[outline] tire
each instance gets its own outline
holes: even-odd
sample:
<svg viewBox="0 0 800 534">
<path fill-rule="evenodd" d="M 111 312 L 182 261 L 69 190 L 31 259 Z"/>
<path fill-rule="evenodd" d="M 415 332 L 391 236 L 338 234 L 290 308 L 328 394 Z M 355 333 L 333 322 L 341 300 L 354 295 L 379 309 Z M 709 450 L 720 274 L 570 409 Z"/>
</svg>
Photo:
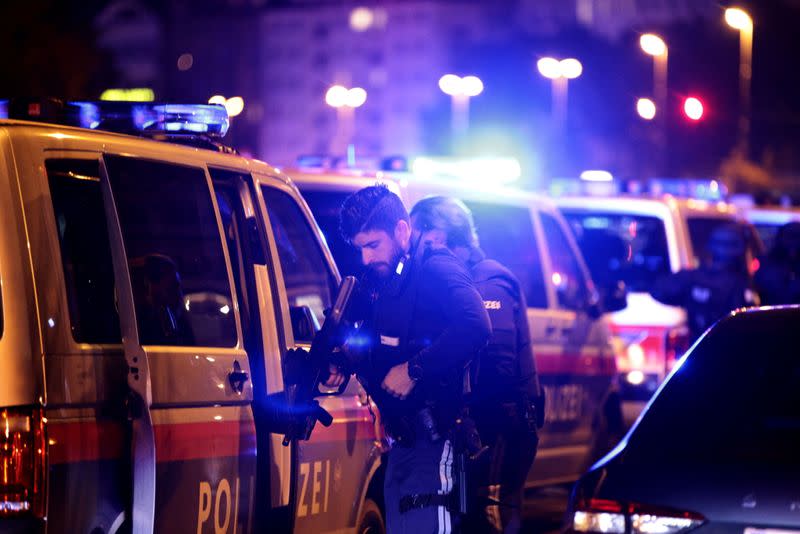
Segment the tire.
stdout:
<svg viewBox="0 0 800 534">
<path fill-rule="evenodd" d="M 371 499 L 367 498 L 364 502 L 357 526 L 356 534 L 385 534 L 384 518 L 378 505 Z"/>
</svg>

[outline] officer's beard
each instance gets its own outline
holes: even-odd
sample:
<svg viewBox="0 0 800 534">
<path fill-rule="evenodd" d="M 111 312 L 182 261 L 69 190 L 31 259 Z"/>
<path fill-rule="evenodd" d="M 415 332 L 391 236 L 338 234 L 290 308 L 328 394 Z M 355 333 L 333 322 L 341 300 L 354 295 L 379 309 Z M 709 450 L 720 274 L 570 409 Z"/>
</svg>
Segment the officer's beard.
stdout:
<svg viewBox="0 0 800 534">
<path fill-rule="evenodd" d="M 395 271 L 399 262 L 405 253 L 400 244 L 393 240 L 392 242 L 393 248 L 389 262 L 371 262 L 366 268 L 365 276 L 369 279 L 373 280 L 379 283 L 383 284 L 391 278 Z"/>
</svg>

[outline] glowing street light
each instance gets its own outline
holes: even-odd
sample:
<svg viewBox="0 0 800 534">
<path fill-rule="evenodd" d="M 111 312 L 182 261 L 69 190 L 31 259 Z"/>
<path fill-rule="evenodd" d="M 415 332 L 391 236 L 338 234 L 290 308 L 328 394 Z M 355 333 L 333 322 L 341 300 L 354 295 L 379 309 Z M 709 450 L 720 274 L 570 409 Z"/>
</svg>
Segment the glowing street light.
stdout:
<svg viewBox="0 0 800 534">
<path fill-rule="evenodd" d="M 662 166 L 666 160 L 666 148 L 667 138 L 666 134 L 667 120 L 668 70 L 668 48 L 664 40 L 656 34 L 647 33 L 640 36 L 639 43 L 642 51 L 653 58 L 653 86 L 654 106 L 653 117 L 648 119 L 641 114 L 647 121 L 655 119 L 655 110 L 660 110 L 656 128 L 655 135 L 658 158 Z"/>
<path fill-rule="evenodd" d="M 229 118 L 235 117 L 242 113 L 244 106 L 244 102 L 243 98 L 238 96 L 227 98 L 222 95 L 215 95 L 208 99 L 208 104 L 216 104 L 224 106 Z"/>
<path fill-rule="evenodd" d="M 560 60 L 550 57 L 542 57 L 537 62 L 537 69 L 542 76 L 551 80 L 552 106 L 553 119 L 556 130 L 561 131 L 565 123 L 566 119 L 568 92 L 568 81 L 579 77 L 583 71 L 583 65 L 576 59 L 572 58 L 568 58 Z"/>
<path fill-rule="evenodd" d="M 337 114 L 336 134 L 331 144 L 337 145 L 335 142 L 338 138 L 344 140 L 344 144 L 349 156 L 354 152 L 353 142 L 355 127 L 355 110 L 365 104 L 367 97 L 367 91 L 361 87 L 347 88 L 341 85 L 333 85 L 326 91 L 325 98 L 325 103 L 335 109 Z M 330 152 L 334 153 L 339 153 L 335 145 Z"/>
<path fill-rule="evenodd" d="M 638 115 L 643 119 L 648 121 L 654 119 L 656 115 L 657 108 L 655 103 L 651 99 L 647 98 L 638 98 L 636 106 Z"/>
<path fill-rule="evenodd" d="M 742 9 L 733 7 L 725 10 L 725 21 L 731 27 L 739 31 L 740 40 L 739 75 L 740 108 L 738 150 L 745 159 L 748 155 L 750 120 L 750 91 L 752 72 L 753 21 L 749 14 Z"/>
<path fill-rule="evenodd" d="M 439 87 L 443 92 L 451 97 L 451 125 L 453 148 L 454 152 L 457 148 L 458 140 L 462 138 L 466 133 L 468 129 L 469 117 L 469 99 L 479 95 L 483 92 L 484 86 L 482 81 L 478 77 L 471 75 L 462 77 L 452 74 L 445 74 L 440 78 L 438 83 Z"/>
</svg>

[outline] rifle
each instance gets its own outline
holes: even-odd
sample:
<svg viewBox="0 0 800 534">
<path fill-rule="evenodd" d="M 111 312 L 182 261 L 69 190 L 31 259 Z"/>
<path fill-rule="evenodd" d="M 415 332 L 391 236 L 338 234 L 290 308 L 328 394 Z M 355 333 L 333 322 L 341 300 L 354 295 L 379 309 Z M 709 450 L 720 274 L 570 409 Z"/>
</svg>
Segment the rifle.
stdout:
<svg viewBox="0 0 800 534">
<path fill-rule="evenodd" d="M 316 334 L 309 351 L 298 349 L 287 353 L 286 364 L 287 401 L 290 418 L 283 442 L 286 447 L 293 440 L 308 440 L 317 421 L 327 427 L 332 424 L 333 418 L 314 398 L 322 394 L 342 394 L 348 383 L 348 379 L 333 393 L 321 393 L 318 385 L 328 377 L 330 363 L 335 361 L 335 353 L 342 345 L 348 328 L 345 319 L 356 285 L 356 277 L 348 276 L 343 279 L 333 307 L 327 315 L 321 328 Z"/>
</svg>

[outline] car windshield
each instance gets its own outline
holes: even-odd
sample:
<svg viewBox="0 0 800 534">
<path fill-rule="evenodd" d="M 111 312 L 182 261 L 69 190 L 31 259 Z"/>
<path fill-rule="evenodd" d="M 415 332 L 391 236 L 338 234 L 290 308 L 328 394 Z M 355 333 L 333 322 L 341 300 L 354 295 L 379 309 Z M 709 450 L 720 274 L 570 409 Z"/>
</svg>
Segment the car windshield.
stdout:
<svg viewBox="0 0 800 534">
<path fill-rule="evenodd" d="M 624 456 L 626 463 L 652 465 L 686 465 L 755 467 L 772 466 L 800 467 L 800 360 L 796 351 L 800 343 L 800 329 L 794 328 L 798 320 L 798 310 L 784 309 L 742 315 L 717 325 L 696 347 L 654 400 L 632 435 Z"/>
<path fill-rule="evenodd" d="M 349 196 L 350 192 L 334 192 L 303 190 L 302 194 L 321 230 L 342 276 L 353 275 L 358 276 L 363 269 L 359 252 L 342 238 L 339 228 L 339 211 L 345 199 Z"/>
<path fill-rule="evenodd" d="M 620 213 L 608 213 L 592 211 L 562 209 L 563 214 L 570 223 L 594 280 L 606 280 L 609 276 L 607 272 L 608 261 L 594 261 L 596 256 L 603 251 L 597 251 L 595 245 L 602 241 L 597 238 L 611 236 L 621 240 L 626 246 L 626 257 L 619 258 L 617 278 L 624 280 L 629 291 L 649 291 L 657 278 L 670 272 L 670 264 L 664 222 L 657 217 Z"/>
</svg>

